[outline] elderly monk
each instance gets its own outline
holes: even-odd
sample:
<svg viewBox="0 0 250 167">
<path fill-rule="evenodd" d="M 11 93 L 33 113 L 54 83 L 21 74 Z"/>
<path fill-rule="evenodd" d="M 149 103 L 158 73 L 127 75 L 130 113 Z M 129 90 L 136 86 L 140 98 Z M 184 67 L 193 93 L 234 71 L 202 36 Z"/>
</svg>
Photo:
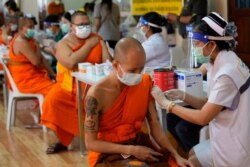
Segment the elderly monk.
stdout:
<svg viewBox="0 0 250 167">
<path fill-rule="evenodd" d="M 49 146 L 46 152 L 49 154 L 55 153 L 66 150 L 68 145 L 70 144 L 74 137 L 79 135 L 77 104 L 76 89 L 75 79 L 71 76 L 71 72 L 77 70 L 77 66 L 79 62 L 101 63 L 105 61 L 110 58 L 108 51 L 105 44 L 98 35 L 91 32 L 91 27 L 89 19 L 86 13 L 78 11 L 72 15 L 71 26 L 71 32 L 58 43 L 56 53 L 56 57 L 58 61 L 57 66 L 57 82 L 56 84 L 45 99 L 43 107 L 44 114 L 43 112 L 41 123 L 45 125 L 54 131 L 57 136 L 59 141 Z"/>
<path fill-rule="evenodd" d="M 145 64 L 145 53 L 140 43 L 136 40 L 132 38 L 124 38 L 117 43 L 114 54 L 113 69 L 112 73 L 90 89 L 87 94 L 86 101 L 85 132 L 85 139 L 86 145 L 89 151 L 88 155 L 90 167 L 114 166 L 126 166 L 126 163 L 147 163 L 153 166 L 186 166 L 189 164 L 186 160 L 179 156 L 170 143 L 163 131 L 157 118 L 154 99 L 150 95 L 153 84 L 149 75 L 141 74 Z M 156 145 L 152 143 L 148 134 L 141 133 L 141 128 L 145 118 L 146 118 L 150 129 L 150 134 L 155 141 Z M 132 161 L 132 159 L 141 161 L 142 162 Z M 130 160 L 124 160 L 124 158 L 128 158 Z"/>
<path fill-rule="evenodd" d="M 20 18 L 19 23 L 19 32 L 13 39 L 10 44 L 9 55 L 10 60 L 8 66 L 14 80 L 19 90 L 24 93 L 40 93 L 46 96 L 53 85 L 53 83 L 50 79 L 49 76 L 55 75 L 45 59 L 41 54 L 39 46 L 37 42 L 33 38 L 35 32 L 34 29 L 34 23 L 32 19 L 24 17 L 25 18 Z"/>
</svg>

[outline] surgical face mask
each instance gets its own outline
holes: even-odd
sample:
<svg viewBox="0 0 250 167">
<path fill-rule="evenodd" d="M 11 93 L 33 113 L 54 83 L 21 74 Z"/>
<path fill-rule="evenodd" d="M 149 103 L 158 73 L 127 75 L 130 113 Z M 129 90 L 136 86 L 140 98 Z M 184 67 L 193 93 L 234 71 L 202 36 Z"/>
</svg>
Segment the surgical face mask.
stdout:
<svg viewBox="0 0 250 167">
<path fill-rule="evenodd" d="M 16 31 L 17 29 L 17 24 L 12 24 L 10 28 L 12 32 L 13 31 Z"/>
<path fill-rule="evenodd" d="M 77 37 L 81 39 L 85 39 L 86 38 L 90 35 L 91 31 L 91 26 L 89 25 L 83 25 L 79 26 L 76 26 L 76 32 L 75 32 Z"/>
<path fill-rule="evenodd" d="M 54 35 L 51 29 L 47 28 L 46 31 L 47 38 L 48 37 L 53 37 Z"/>
<path fill-rule="evenodd" d="M 30 28 L 28 29 L 27 30 L 25 36 L 28 38 L 33 38 L 35 34 L 35 30 Z"/>
<path fill-rule="evenodd" d="M 201 47 L 193 46 L 192 51 L 193 55 L 197 57 L 205 57 L 209 58 L 215 49 L 215 47 L 214 47 L 208 56 L 204 56 L 203 49 L 209 42 L 208 42 L 203 46 Z"/>
<path fill-rule="evenodd" d="M 61 29 L 64 34 L 66 34 L 70 31 L 70 27 L 69 24 L 65 23 L 61 23 L 60 26 Z"/>
<path fill-rule="evenodd" d="M 118 66 L 121 68 L 123 75 L 122 73 L 122 77 L 121 78 L 117 72 L 117 78 L 124 84 L 130 86 L 138 85 L 141 82 L 142 78 L 142 73 L 138 74 L 136 73 L 132 73 L 124 72 L 124 71 L 120 65 Z"/>
</svg>

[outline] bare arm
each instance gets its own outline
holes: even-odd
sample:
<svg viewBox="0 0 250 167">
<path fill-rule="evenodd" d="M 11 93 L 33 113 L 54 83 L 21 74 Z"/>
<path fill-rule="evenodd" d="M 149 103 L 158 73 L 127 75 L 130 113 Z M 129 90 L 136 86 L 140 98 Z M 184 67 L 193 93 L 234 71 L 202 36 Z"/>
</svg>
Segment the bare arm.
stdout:
<svg viewBox="0 0 250 167">
<path fill-rule="evenodd" d="M 190 109 L 183 107 L 177 105 L 173 107 L 172 112 L 173 113 L 177 115 L 183 119 L 193 123 L 201 125 L 205 125 L 209 123 L 218 113 L 222 110 L 223 106 L 218 105 L 207 102 L 201 110 Z"/>
<path fill-rule="evenodd" d="M 154 101 L 152 100 L 151 99 L 149 106 L 149 110 L 147 114 L 147 118 L 150 128 L 150 132 L 152 136 L 162 149 L 167 151 L 167 150 L 171 152 L 172 156 L 176 159 L 177 163 L 182 166 L 186 166 L 183 164 L 187 164 L 187 161 L 182 158 L 173 147 L 167 137 L 163 131 L 159 122 L 157 118 Z"/>
<path fill-rule="evenodd" d="M 184 98 L 185 97 L 183 101 L 188 104 L 192 106 L 193 108 L 200 109 L 204 106 L 207 101 L 207 98 L 205 97 L 200 97 L 192 96 L 191 94 L 185 93 L 185 94 Z"/>
<path fill-rule="evenodd" d="M 171 23 L 175 23 L 179 21 L 179 22 L 185 24 L 189 24 L 191 21 L 193 16 L 179 16 L 177 15 L 173 13 L 169 13 L 167 16 L 168 21 Z M 179 19 L 178 21 L 178 16 L 179 18 Z"/>
<path fill-rule="evenodd" d="M 40 50 L 38 46 L 36 50 L 35 50 L 31 48 L 30 43 L 29 45 L 28 41 L 22 40 L 18 41 L 16 40 L 14 48 L 16 50 L 17 48 L 17 52 L 15 51 L 16 53 L 20 53 L 27 57 L 27 58 L 33 65 L 38 66 L 42 63 L 42 57 L 40 53 L 39 52 Z"/>
<path fill-rule="evenodd" d="M 101 19 L 99 18 L 95 18 L 95 22 L 96 32 L 98 32 L 101 26 Z"/>
<path fill-rule="evenodd" d="M 101 61 L 106 62 L 106 60 L 108 60 L 112 62 L 112 58 L 110 54 L 106 45 L 103 40 L 99 41 L 101 42 L 102 48 L 102 58 L 103 60 Z"/>
<path fill-rule="evenodd" d="M 62 41 L 58 43 L 57 47 L 56 56 L 58 61 L 64 66 L 69 69 L 70 69 L 74 68 L 77 64 L 78 63 L 83 61 L 87 56 L 91 50 L 99 41 L 98 37 L 97 36 L 93 36 L 89 38 L 88 38 L 85 43 L 80 49 L 76 51 L 72 51 L 72 49 L 63 39 Z"/>
</svg>

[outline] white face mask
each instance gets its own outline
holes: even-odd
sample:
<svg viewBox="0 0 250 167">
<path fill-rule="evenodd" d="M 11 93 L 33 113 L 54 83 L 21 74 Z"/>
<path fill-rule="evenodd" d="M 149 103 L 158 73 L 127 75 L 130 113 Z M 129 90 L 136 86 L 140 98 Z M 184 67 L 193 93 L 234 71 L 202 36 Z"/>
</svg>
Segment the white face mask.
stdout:
<svg viewBox="0 0 250 167">
<path fill-rule="evenodd" d="M 80 26 L 76 26 L 76 32 L 75 32 L 77 37 L 83 39 L 88 37 L 91 33 L 91 26 L 89 25 L 84 25 Z"/>
<path fill-rule="evenodd" d="M 12 32 L 13 31 L 16 31 L 17 29 L 17 24 L 12 24 L 10 28 Z"/>
<path fill-rule="evenodd" d="M 126 85 L 131 86 L 137 85 L 141 82 L 142 78 L 142 73 L 138 74 L 136 73 L 132 73 L 124 72 L 124 71 L 120 65 L 119 66 L 121 69 L 123 73 L 121 78 L 117 72 L 117 77 L 120 81 Z"/>
</svg>

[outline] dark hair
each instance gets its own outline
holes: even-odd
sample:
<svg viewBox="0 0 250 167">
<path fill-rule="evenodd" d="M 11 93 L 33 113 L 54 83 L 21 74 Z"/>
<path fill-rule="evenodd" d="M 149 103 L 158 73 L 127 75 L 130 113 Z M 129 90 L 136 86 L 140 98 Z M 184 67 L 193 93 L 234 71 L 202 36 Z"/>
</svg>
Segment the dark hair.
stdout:
<svg viewBox="0 0 250 167">
<path fill-rule="evenodd" d="M 8 9 L 9 8 L 15 12 L 19 11 L 19 7 L 18 9 L 16 2 L 12 0 L 10 0 L 6 2 L 5 5 Z"/>
<path fill-rule="evenodd" d="M 69 13 L 68 11 L 64 13 L 62 17 L 66 18 L 70 23 L 71 21 L 71 16 L 70 11 Z"/>
<path fill-rule="evenodd" d="M 53 15 L 48 15 L 45 19 L 44 21 L 50 23 L 59 23 L 59 17 L 60 16 L 56 15 L 51 14 Z"/>
<path fill-rule="evenodd" d="M 112 0 L 102 0 L 101 5 L 102 6 L 105 4 L 109 5 L 108 6 L 108 10 L 111 11 L 112 9 Z"/>
<path fill-rule="evenodd" d="M 87 16 L 87 13 L 82 11 L 78 11 L 74 12 L 71 16 L 71 23 L 72 23 L 75 17 L 78 16 Z"/>
<path fill-rule="evenodd" d="M 157 25 L 163 27 L 163 26 L 167 26 L 168 23 L 165 17 L 162 16 L 156 12 L 151 12 L 147 13 L 144 15 L 143 16 L 144 19 L 149 22 Z M 153 33 L 158 33 L 162 32 L 162 29 L 161 28 L 153 27 L 149 25 L 151 30 L 152 30 Z"/>
<path fill-rule="evenodd" d="M 200 24 L 195 27 L 195 31 L 197 31 L 203 33 L 204 35 L 213 36 L 219 36 L 220 38 L 220 35 L 211 28 L 205 21 L 201 20 Z M 234 50 L 235 48 L 235 43 L 236 41 L 234 39 L 230 41 L 214 40 L 213 40 L 217 45 L 218 46 L 219 50 Z M 226 31 L 225 36 L 230 36 L 230 34 L 226 34 L 228 33 Z"/>
</svg>

